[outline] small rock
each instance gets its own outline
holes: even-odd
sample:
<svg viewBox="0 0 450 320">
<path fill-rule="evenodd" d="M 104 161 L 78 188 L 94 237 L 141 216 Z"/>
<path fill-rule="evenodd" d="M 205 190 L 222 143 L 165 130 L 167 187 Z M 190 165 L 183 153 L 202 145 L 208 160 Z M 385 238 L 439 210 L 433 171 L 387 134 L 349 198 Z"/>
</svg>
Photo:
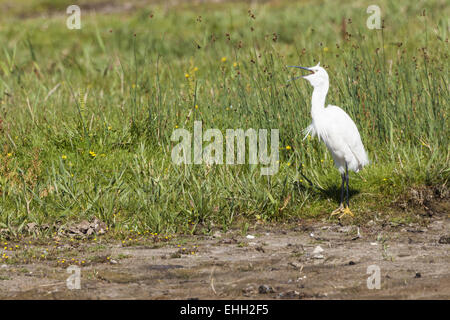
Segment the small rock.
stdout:
<svg viewBox="0 0 450 320">
<path fill-rule="evenodd" d="M 325 251 L 323 250 L 325 249 L 321 248 L 321 246 L 317 246 L 317 248 L 316 246 L 312 253 L 315 254 L 319 254 Z"/>
<path fill-rule="evenodd" d="M 6 269 L 8 266 L 6 264 L 2 264 L 1 267 L 2 269 Z"/>
<path fill-rule="evenodd" d="M 313 253 L 313 258 L 318 259 L 324 259 L 324 256 L 320 253 L 324 252 L 324 249 L 319 246 L 318 246 L 313 250 L 312 255 Z"/>
<path fill-rule="evenodd" d="M 216 231 L 215 233 L 214 231 L 213 237 L 216 238 L 221 238 L 222 236 L 220 231 Z"/>
<path fill-rule="evenodd" d="M 71 233 L 72 234 L 77 235 L 82 234 L 78 229 L 76 226 L 69 226 L 67 229 L 67 231 Z"/>
<path fill-rule="evenodd" d="M 81 233 L 86 233 L 89 229 L 90 228 L 90 224 L 87 220 L 83 220 L 78 224 L 77 228 L 78 226 L 79 231 L 83 232 Z"/>
<path fill-rule="evenodd" d="M 256 237 L 252 235 L 247 235 L 246 238 L 249 239 L 253 239 Z"/>
<path fill-rule="evenodd" d="M 376 223 L 372 220 L 371 220 L 367 222 L 366 225 L 366 226 L 371 227 L 375 225 Z"/>
<path fill-rule="evenodd" d="M 256 290 L 254 286 L 252 285 L 251 285 L 247 286 L 248 287 L 242 289 L 242 291 L 244 296 L 250 296 L 256 294 Z"/>
<path fill-rule="evenodd" d="M 101 221 L 97 218 L 95 218 L 93 222 L 90 225 L 91 228 L 94 229 L 95 232 L 100 235 L 106 233 L 107 224 L 102 221 Z"/>
<path fill-rule="evenodd" d="M 377 246 L 377 242 L 371 242 L 370 245 L 375 246 Z"/>
<path fill-rule="evenodd" d="M 117 264 L 118 262 L 116 260 L 112 259 L 110 261 L 111 264 Z"/>
<path fill-rule="evenodd" d="M 273 288 L 271 286 L 265 285 L 260 285 L 258 289 L 258 291 L 260 294 L 264 294 L 273 293 L 275 292 Z"/>
<path fill-rule="evenodd" d="M 33 232 L 37 226 L 37 224 L 33 222 L 32 223 L 28 223 L 27 226 L 27 228 L 29 232 Z"/>
</svg>

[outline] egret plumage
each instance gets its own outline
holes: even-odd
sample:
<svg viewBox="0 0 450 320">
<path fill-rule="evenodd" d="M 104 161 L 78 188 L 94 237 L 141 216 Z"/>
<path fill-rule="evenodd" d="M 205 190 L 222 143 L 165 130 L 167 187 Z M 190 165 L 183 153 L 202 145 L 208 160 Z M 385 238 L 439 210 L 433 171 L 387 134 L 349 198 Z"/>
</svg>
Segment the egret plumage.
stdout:
<svg viewBox="0 0 450 320">
<path fill-rule="evenodd" d="M 349 170 L 357 172 L 369 163 L 367 154 L 365 150 L 358 130 L 354 122 L 344 110 L 337 106 L 331 105 L 325 106 L 325 101 L 329 87 L 329 78 L 325 69 L 320 67 L 320 63 L 313 67 L 289 66 L 309 71 L 311 73 L 301 77 L 309 81 L 313 88 L 311 104 L 311 112 L 312 122 L 305 130 L 306 136 L 310 134 L 317 137 L 324 142 L 331 154 L 335 164 L 341 175 L 342 181 L 340 207 L 331 213 L 331 216 L 342 213 L 339 217 L 340 218 L 347 214 L 353 216 L 349 208 Z M 344 205 L 344 191 L 346 183 L 346 202 Z"/>
</svg>

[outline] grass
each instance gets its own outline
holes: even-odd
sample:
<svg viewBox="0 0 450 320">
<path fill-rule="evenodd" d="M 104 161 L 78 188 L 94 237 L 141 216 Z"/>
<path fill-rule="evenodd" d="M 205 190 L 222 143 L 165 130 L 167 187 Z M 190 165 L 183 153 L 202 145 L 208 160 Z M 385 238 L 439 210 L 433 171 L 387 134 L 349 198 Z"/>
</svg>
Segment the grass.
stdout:
<svg viewBox="0 0 450 320">
<path fill-rule="evenodd" d="M 448 7 L 445 1 L 435 0 L 419 3 L 379 1 L 385 26 L 381 31 L 366 28 L 368 0 L 346 5 L 343 1 L 273 1 L 265 4 L 229 3 L 195 5 L 187 3 L 169 8 L 161 4 L 149 4 L 134 11 L 106 13 L 100 8 L 82 12 L 82 30 L 68 30 L 65 26 L 67 1 L 58 1 L 55 7 L 48 1 L 39 0 L 30 5 L 23 1 L 1 2 L 14 8 L 8 16 L 3 10 L 0 37 L 0 229 L 10 236 L 25 233 L 27 222 L 50 226 L 49 235 L 59 226 L 95 216 L 106 223 L 111 232 L 206 233 L 215 228 L 226 229 L 243 222 L 243 233 L 247 232 L 248 224 L 257 221 L 288 221 L 299 218 L 323 219 L 338 205 L 340 178 L 324 145 L 313 139 L 303 140 L 302 130 L 309 124 L 311 88 L 305 81 L 286 82 L 297 73 L 285 65 L 325 65 L 330 75 L 330 88 L 326 102 L 344 107 L 357 124 L 372 163 L 359 174 L 350 174 L 351 204 L 358 220 L 377 212 L 389 213 L 390 203 L 411 186 L 447 185 L 449 174 L 448 71 Z M 201 120 L 204 128 L 280 129 L 280 171 L 271 177 L 260 176 L 258 167 L 248 165 L 178 166 L 172 163 L 170 155 L 174 144 L 170 139 L 174 128 L 185 128 L 192 132 L 195 120 Z M 313 182 L 313 188 L 303 179 L 300 170 Z"/>
</svg>

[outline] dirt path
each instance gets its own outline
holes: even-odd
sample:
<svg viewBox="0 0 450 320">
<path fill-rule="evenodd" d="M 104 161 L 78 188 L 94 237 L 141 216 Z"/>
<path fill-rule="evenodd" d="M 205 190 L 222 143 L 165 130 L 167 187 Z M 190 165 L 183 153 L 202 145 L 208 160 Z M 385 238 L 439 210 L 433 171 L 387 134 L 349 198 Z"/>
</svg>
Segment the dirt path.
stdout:
<svg viewBox="0 0 450 320">
<path fill-rule="evenodd" d="M 295 225 L 279 225 L 275 227 L 261 227 L 249 233 L 255 237 L 244 237 L 237 231 L 211 236 L 178 237 L 166 242 L 127 240 L 123 242 L 98 243 L 69 241 L 55 244 L 35 244 L 23 249 L 23 254 L 56 251 L 55 260 L 47 259 L 26 264 L 10 263 L 0 265 L 0 299 L 170 299 L 262 299 L 300 299 L 343 299 L 387 298 L 414 299 L 429 298 L 450 299 L 449 243 L 450 239 L 450 220 L 447 213 L 433 218 L 426 227 L 415 225 L 393 227 L 389 225 L 382 226 L 372 222 L 365 227 L 341 226 L 335 223 L 309 223 L 299 222 Z M 68 290 L 66 281 L 69 276 L 66 268 L 75 261 L 81 266 L 81 289 Z M 367 289 L 367 270 L 370 265 L 378 266 L 380 271 L 381 289 Z M 21 246 L 14 252 L 18 256 Z"/>
</svg>

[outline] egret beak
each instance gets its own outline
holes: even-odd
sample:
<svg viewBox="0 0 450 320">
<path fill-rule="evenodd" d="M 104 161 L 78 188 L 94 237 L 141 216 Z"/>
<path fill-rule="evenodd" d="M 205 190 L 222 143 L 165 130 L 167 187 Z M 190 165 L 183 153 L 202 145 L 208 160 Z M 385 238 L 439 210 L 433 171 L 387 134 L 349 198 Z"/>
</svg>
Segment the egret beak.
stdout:
<svg viewBox="0 0 450 320">
<path fill-rule="evenodd" d="M 308 71 L 312 71 L 310 69 L 306 67 L 296 66 L 288 66 L 286 67 L 291 67 L 303 69 Z"/>
<path fill-rule="evenodd" d="M 298 68 L 306 70 L 310 72 L 310 74 L 314 74 L 314 70 L 313 72 L 310 68 L 299 66 L 288 66 L 286 67 L 291 67 Z M 304 76 L 298 76 L 300 77 L 296 77 L 289 80 L 289 81 L 296 80 L 296 79 L 306 77 Z"/>
</svg>

